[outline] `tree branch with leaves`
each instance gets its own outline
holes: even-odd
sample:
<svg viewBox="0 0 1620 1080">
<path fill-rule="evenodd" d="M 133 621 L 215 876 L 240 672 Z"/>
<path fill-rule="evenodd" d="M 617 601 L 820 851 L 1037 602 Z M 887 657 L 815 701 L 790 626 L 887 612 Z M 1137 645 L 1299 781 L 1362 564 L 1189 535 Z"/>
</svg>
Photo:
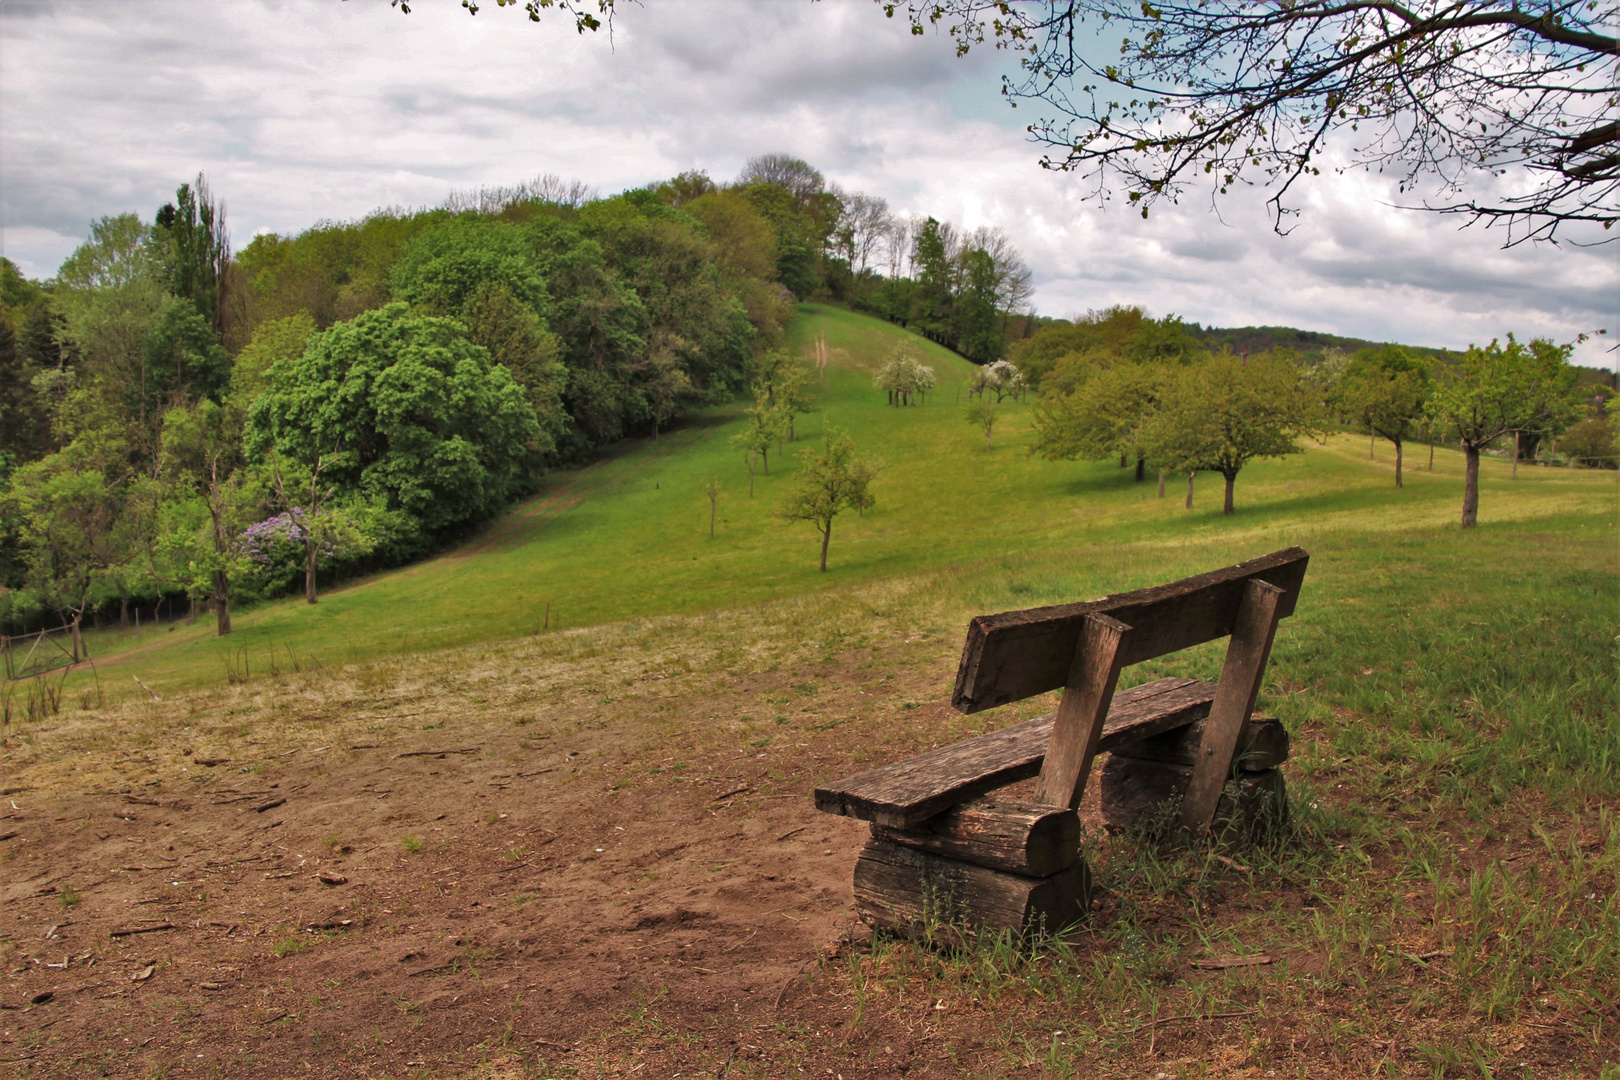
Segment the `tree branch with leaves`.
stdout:
<svg viewBox="0 0 1620 1080">
<path fill-rule="evenodd" d="M 1011 101 L 1035 101 L 1050 111 L 1028 129 L 1048 150 L 1042 165 L 1087 176 L 1102 201 L 1119 191 L 1146 216 L 1151 205 L 1203 185 L 1216 200 L 1247 184 L 1265 186 L 1278 231 L 1295 214 L 1294 185 L 1319 176 L 1324 165 L 1395 173 L 1404 192 L 1428 191 L 1421 208 L 1507 226 L 1507 243 L 1556 238 L 1576 225 L 1610 229 L 1620 217 L 1620 122 L 1617 118 L 1620 5 L 1610 0 L 1411 0 L 1303 0 L 1274 4 L 1219 0 L 1155 3 L 1136 0 L 877 0 L 890 17 L 903 13 L 917 34 L 932 26 L 947 29 L 961 54 L 986 43 L 1019 54 L 1019 74 L 1004 76 L 1002 91 Z"/>
</svg>

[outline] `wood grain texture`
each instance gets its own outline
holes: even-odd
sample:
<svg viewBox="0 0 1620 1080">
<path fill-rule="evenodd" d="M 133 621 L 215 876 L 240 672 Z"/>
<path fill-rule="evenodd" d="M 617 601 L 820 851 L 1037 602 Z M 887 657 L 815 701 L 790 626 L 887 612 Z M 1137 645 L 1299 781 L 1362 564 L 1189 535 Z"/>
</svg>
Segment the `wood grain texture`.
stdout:
<svg viewBox="0 0 1620 1080">
<path fill-rule="evenodd" d="M 1085 616 L 1067 682 L 1054 721 L 1052 738 L 1044 757 L 1033 800 L 1050 806 L 1077 807 L 1086 783 L 1115 690 L 1125 650 L 1132 635 L 1130 627 L 1104 614 L 1092 613 Z"/>
<path fill-rule="evenodd" d="M 954 858 L 965 862 L 1028 877 L 1046 877 L 1071 867 L 1079 858 L 1080 822 L 1074 810 L 985 798 L 962 803 L 908 831 L 873 825 L 873 835 L 908 847 Z"/>
<path fill-rule="evenodd" d="M 1105 824 L 1111 831 L 1138 826 L 1155 833 L 1167 833 L 1176 828 L 1181 803 L 1194 770 L 1190 766 L 1112 755 L 1105 762 L 1099 774 L 1099 796 Z M 1239 772 L 1235 779 L 1236 800 L 1231 785 L 1221 792 L 1212 826 L 1218 835 L 1231 830 L 1241 837 L 1253 837 L 1286 823 L 1288 816 L 1287 790 L 1282 771 L 1274 769 L 1257 772 Z"/>
<path fill-rule="evenodd" d="M 1212 824 L 1222 791 L 1231 772 L 1232 762 L 1242 729 L 1253 711 L 1287 592 L 1261 579 L 1245 582 L 1243 599 L 1233 628 L 1214 701 L 1204 727 L 1192 778 L 1182 803 L 1181 826 L 1192 833 L 1202 833 Z"/>
<path fill-rule="evenodd" d="M 960 803 L 992 790 L 1037 775 L 1051 738 L 1055 713 L 931 751 L 816 788 L 815 803 L 820 810 L 898 828 L 910 828 Z M 1166 678 L 1116 693 L 1098 746 L 1103 751 L 1207 717 L 1217 687 L 1211 683 L 1182 678 Z"/>
<path fill-rule="evenodd" d="M 1280 721 L 1272 717 L 1252 716 L 1244 726 L 1233 761 L 1239 769 L 1254 772 L 1275 768 L 1288 760 L 1290 749 L 1289 736 Z M 1190 766 L 1195 763 L 1202 738 L 1205 721 L 1196 721 L 1190 725 L 1144 739 L 1117 746 L 1111 751 L 1114 755 L 1161 761 Z"/>
<path fill-rule="evenodd" d="M 857 862 L 854 875 L 854 893 L 858 914 L 867 923 L 898 933 L 919 936 L 928 931 L 947 942 L 962 944 L 983 932 L 1046 930 L 1055 931 L 1082 920 L 1090 906 L 1091 875 L 1083 860 L 1046 878 L 1030 878 L 985 868 L 872 837 Z"/>
<path fill-rule="evenodd" d="M 1128 666 L 1230 634 L 1248 580 L 1264 580 L 1286 591 L 1279 618 L 1292 615 L 1310 556 L 1297 546 L 1209 573 L 1156 587 L 1118 594 L 1089 602 L 979 616 L 971 620 L 951 704 L 961 712 L 972 713 L 1065 686 L 1085 615 L 1103 613 L 1134 628 L 1122 662 Z"/>
</svg>

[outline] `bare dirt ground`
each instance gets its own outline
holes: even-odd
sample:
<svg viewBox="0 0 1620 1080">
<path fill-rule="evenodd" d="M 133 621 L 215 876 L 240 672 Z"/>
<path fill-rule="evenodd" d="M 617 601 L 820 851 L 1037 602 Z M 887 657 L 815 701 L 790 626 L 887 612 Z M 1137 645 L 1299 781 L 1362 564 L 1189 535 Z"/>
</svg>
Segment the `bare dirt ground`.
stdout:
<svg viewBox="0 0 1620 1080">
<path fill-rule="evenodd" d="M 0 1077 L 919 1077 L 1072 1075 L 1052 1064 L 1067 1019 L 968 990 L 942 997 L 927 978 L 884 977 L 905 956 L 875 953 L 852 918 L 850 878 L 866 826 L 813 810 L 814 783 L 1038 712 L 1043 702 L 964 719 L 945 706 L 960 639 L 952 616 L 897 588 L 882 596 L 798 600 L 745 615 L 626 624 L 365 667 L 264 676 L 246 684 L 91 708 L 6 732 L 0 833 Z M 1257 1001 L 1273 970 L 1221 975 L 1238 1006 L 1191 1002 L 1197 1022 L 1135 1023 L 1120 1030 L 1105 1075 L 1368 1075 L 1418 1021 L 1393 1018 L 1394 1036 L 1345 1044 Z M 1520 1054 L 1550 1070 L 1597 1059 L 1555 1028 Z M 1275 886 L 1261 902 L 1310 916 L 1311 895 Z M 1187 910 L 1179 899 L 1139 918 L 1171 934 Z M 1228 900 L 1238 918 L 1254 901 L 1239 888 Z M 1198 976 L 1184 961 L 1159 980 Z M 1114 951 L 1097 939 L 1076 949 Z"/>
<path fill-rule="evenodd" d="M 794 1071 L 847 1064 L 848 1002 L 818 990 L 816 975 L 851 929 L 849 881 L 865 825 L 816 813 L 808 795 L 815 779 L 846 772 L 855 751 L 837 730 L 870 696 L 869 648 L 818 659 L 810 672 L 773 670 L 781 654 L 750 625 L 732 663 L 694 675 L 689 648 L 584 633 L 420 661 L 451 672 L 434 676 L 403 665 L 294 674 L 186 697 L 83 712 L 8 737 L 0 920 L 8 969 L 0 989 L 0 1068 L 29 1076 L 452 1076 L 519 1062 L 542 1075 L 646 1067 L 648 1076 L 699 1075 L 776 1055 L 785 1036 L 796 1043 Z"/>
</svg>

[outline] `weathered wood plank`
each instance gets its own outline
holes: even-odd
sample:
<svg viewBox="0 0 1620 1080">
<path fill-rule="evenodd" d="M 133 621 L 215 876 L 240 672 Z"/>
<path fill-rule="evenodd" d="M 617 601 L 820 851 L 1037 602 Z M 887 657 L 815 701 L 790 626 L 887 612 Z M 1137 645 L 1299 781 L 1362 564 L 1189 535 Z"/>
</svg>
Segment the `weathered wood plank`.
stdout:
<svg viewBox="0 0 1620 1080">
<path fill-rule="evenodd" d="M 910 828 L 960 803 L 992 790 L 1038 774 L 1051 738 L 1055 713 L 1047 715 L 818 787 L 815 792 L 816 807 L 821 811 L 853 817 L 896 828 Z M 1182 678 L 1159 679 L 1115 694 L 1098 747 L 1102 751 L 1205 718 L 1216 691 L 1215 684 Z"/>
<path fill-rule="evenodd" d="M 1062 687 L 1066 683 L 1085 615 L 1104 614 L 1134 628 L 1122 662 L 1128 666 L 1230 634 L 1248 580 L 1262 580 L 1285 590 L 1279 617 L 1292 615 L 1310 556 L 1297 546 L 1210 573 L 1156 587 L 1118 594 L 1089 602 L 979 616 L 970 623 L 952 703 L 961 712 L 972 713 Z"/>
<path fill-rule="evenodd" d="M 1082 920 L 1090 906 L 1091 876 L 1083 860 L 1045 879 L 1025 877 L 977 866 L 873 837 L 862 852 L 854 871 L 854 894 L 859 916 L 871 925 L 913 936 L 930 931 L 942 940 L 959 944 L 981 932 L 1045 930 L 1054 932 Z"/>
<path fill-rule="evenodd" d="M 1244 595 L 1232 633 L 1214 701 L 1205 724 L 1193 776 L 1182 804 L 1181 827 L 1198 834 L 1212 824 L 1221 793 L 1230 773 L 1239 737 L 1254 708 L 1287 592 L 1263 580 L 1249 580 L 1244 587 Z"/>
<path fill-rule="evenodd" d="M 1289 758 L 1290 741 L 1286 730 L 1280 721 L 1271 717 L 1253 716 L 1244 726 L 1234 758 L 1238 767 L 1246 771 L 1257 772 L 1277 767 Z M 1186 726 L 1141 740 L 1117 746 L 1112 751 L 1113 755 L 1160 761 L 1189 766 L 1195 765 L 1206 720 L 1200 720 Z"/>
<path fill-rule="evenodd" d="M 1114 694 L 1124 652 L 1131 635 L 1131 627 L 1105 615 L 1094 613 L 1086 616 L 1063 695 L 1054 718 L 1053 735 L 1044 758 L 1034 796 L 1035 802 L 1055 806 L 1076 807 L 1083 791 Z"/>
<path fill-rule="evenodd" d="M 1111 831 L 1135 826 L 1166 833 L 1176 828 L 1181 803 L 1193 773 L 1191 766 L 1113 755 L 1106 760 L 1099 778 L 1099 795 L 1104 822 Z M 1231 829 L 1243 836 L 1252 836 L 1284 824 L 1288 817 L 1287 792 L 1282 770 L 1271 770 L 1237 773 L 1238 794 L 1235 804 L 1227 791 L 1221 793 L 1212 825 L 1217 835 Z"/>
<path fill-rule="evenodd" d="M 873 835 L 895 843 L 985 867 L 1029 877 L 1044 878 L 1071 867 L 1079 856 L 1080 825 L 1078 815 L 1072 810 L 985 798 L 960 804 L 908 831 L 873 825 Z"/>
</svg>

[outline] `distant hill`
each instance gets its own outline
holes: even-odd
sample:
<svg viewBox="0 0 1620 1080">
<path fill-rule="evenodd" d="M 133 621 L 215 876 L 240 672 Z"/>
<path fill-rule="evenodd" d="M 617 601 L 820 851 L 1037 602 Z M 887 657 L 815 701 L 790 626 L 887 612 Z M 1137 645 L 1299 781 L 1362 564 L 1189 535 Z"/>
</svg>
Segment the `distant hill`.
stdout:
<svg viewBox="0 0 1620 1080">
<path fill-rule="evenodd" d="M 1290 327 L 1268 326 L 1232 328 L 1204 327 L 1196 323 L 1188 323 L 1188 329 L 1212 349 L 1217 351 L 1224 347 L 1237 354 L 1253 354 L 1276 348 L 1286 348 L 1296 351 L 1308 363 L 1320 362 L 1330 350 L 1352 353 L 1361 349 L 1376 348 L 1386 343 Z M 1443 350 L 1430 347 L 1407 345 L 1412 351 L 1426 355 L 1439 355 Z"/>
</svg>

